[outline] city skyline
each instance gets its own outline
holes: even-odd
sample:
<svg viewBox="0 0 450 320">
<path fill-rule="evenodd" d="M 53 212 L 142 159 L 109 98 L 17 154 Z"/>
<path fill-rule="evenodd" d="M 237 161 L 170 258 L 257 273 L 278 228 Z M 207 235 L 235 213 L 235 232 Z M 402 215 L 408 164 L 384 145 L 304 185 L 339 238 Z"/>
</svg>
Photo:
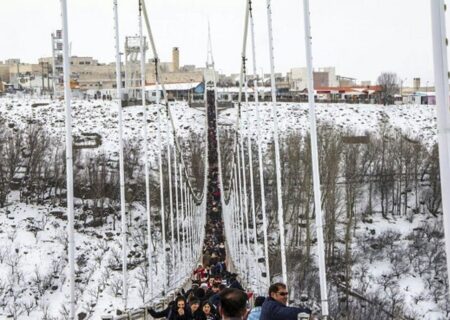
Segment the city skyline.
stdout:
<svg viewBox="0 0 450 320">
<path fill-rule="evenodd" d="M 431 31 L 429 2 L 417 0 L 400 0 L 388 4 L 375 0 L 348 0 L 341 2 L 325 0 L 311 2 L 311 11 L 314 67 L 335 66 L 338 74 L 374 82 L 380 73 L 386 71 L 396 72 L 406 85 L 412 85 L 412 78 L 419 77 L 425 82 L 434 83 L 431 50 Z M 172 47 L 180 47 L 180 65 L 193 64 L 202 68 L 206 59 L 207 24 L 210 20 L 216 70 L 228 74 L 239 72 L 244 18 L 245 1 L 229 0 L 221 4 L 200 0 L 186 0 L 182 2 L 175 0 L 146 0 L 157 48 L 162 61 L 170 61 Z M 10 58 L 19 58 L 25 62 L 37 62 L 38 57 L 51 56 L 51 45 L 50 34 L 60 27 L 60 3 L 56 0 L 33 1 L 29 0 L 19 0 L 0 5 L 1 11 L 0 28 L 11 31 L 1 33 L 0 61 Z M 69 17 L 69 33 L 73 56 L 91 56 L 103 63 L 114 62 L 114 50 L 112 10 L 112 0 L 80 0 L 76 2 L 68 1 Z M 305 66 L 303 24 L 303 10 L 301 1 L 286 0 L 281 3 L 272 2 L 276 72 L 286 73 L 292 68 Z M 265 2 L 254 2 L 258 73 L 269 73 L 269 67 Z M 137 1 L 119 1 L 121 46 L 126 35 L 136 35 L 138 30 L 137 11 Z M 251 57 L 250 34 L 246 56 Z M 252 71 L 252 62 L 249 58 L 249 66 Z"/>
</svg>

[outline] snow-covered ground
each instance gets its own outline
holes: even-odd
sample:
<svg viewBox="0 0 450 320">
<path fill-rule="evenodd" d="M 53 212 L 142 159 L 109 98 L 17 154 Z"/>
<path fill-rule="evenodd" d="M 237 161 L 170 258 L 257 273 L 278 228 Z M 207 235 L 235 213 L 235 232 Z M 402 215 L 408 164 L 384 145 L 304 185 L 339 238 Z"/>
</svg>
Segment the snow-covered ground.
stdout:
<svg viewBox="0 0 450 320">
<path fill-rule="evenodd" d="M 18 319 L 64 319 L 69 305 L 69 282 L 67 278 L 67 258 L 65 247 L 67 243 L 67 221 L 65 209 L 48 204 L 36 205 L 19 202 L 19 191 L 14 191 L 9 194 L 7 207 L 0 209 L 0 297 L 0 319 L 5 319 L 9 315 L 14 315 Z M 85 228 L 80 232 L 76 232 L 77 286 L 77 313 L 84 312 L 88 314 L 90 319 L 98 319 L 103 315 L 109 314 L 122 306 L 121 291 L 121 270 L 111 270 L 110 265 L 119 265 L 121 260 L 120 231 L 120 222 L 116 220 L 114 229 L 112 218 L 101 228 Z M 63 102 L 38 99 L 30 99 L 0 98 L 0 118 L 5 120 L 4 125 L 12 129 L 25 129 L 30 122 L 37 122 L 43 125 L 48 134 L 64 147 L 65 132 L 64 123 L 65 114 Z M 117 104 L 107 101 L 76 101 L 72 103 L 73 113 L 73 135 L 77 136 L 83 133 L 94 133 L 102 135 L 102 145 L 97 149 L 87 149 L 91 152 L 107 153 L 111 158 L 117 158 L 118 148 L 118 127 Z M 201 110 L 191 109 L 187 105 L 174 103 L 171 108 L 179 137 L 186 138 L 193 133 L 203 136 L 205 120 L 205 113 Z M 142 248 L 145 234 L 140 235 L 146 226 L 145 207 L 135 202 L 131 209 L 134 218 L 130 223 L 129 248 L 135 255 L 130 260 L 138 263 L 143 259 L 136 248 Z M 137 308 L 143 305 L 143 295 L 146 302 L 151 298 L 143 280 L 147 271 L 139 266 L 129 270 L 129 289 L 128 308 Z M 124 139 L 143 143 L 143 116 L 141 107 L 124 107 Z M 149 151 L 150 161 L 157 156 L 158 140 L 158 122 L 156 108 L 151 106 L 148 113 L 149 131 Z M 161 276 L 152 279 L 153 295 L 162 291 Z M 161 136 L 163 145 L 167 142 L 167 124 L 162 116 Z M 183 280 L 184 273 L 190 271 L 177 269 L 180 274 L 174 274 L 174 281 Z M 154 256 L 154 262 L 161 264 L 162 258 L 160 254 Z M 80 208 L 81 199 L 75 199 L 76 206 Z M 4 290 L 9 287 L 12 291 L 7 294 Z M 76 215 L 82 211 L 76 209 Z M 162 270 L 160 264 L 156 269 Z"/>
<path fill-rule="evenodd" d="M 83 133 L 96 133 L 102 136 L 102 145 L 99 149 L 111 154 L 118 152 L 118 112 L 117 103 L 108 101 L 94 100 L 89 101 L 73 100 L 72 105 L 73 136 L 79 136 Z M 65 138 L 65 106 L 63 101 L 54 101 L 42 99 L 32 99 L 22 100 L 7 98 L 0 98 L 0 118 L 4 118 L 7 124 L 13 124 L 19 128 L 26 128 L 29 119 L 33 119 L 42 124 L 50 135 L 54 137 L 61 137 L 63 142 Z M 171 103 L 171 108 L 179 137 L 186 137 L 193 133 L 202 134 L 205 126 L 205 113 L 201 110 L 193 109 L 182 103 Z M 141 106 L 123 107 L 124 140 L 143 142 L 143 110 Z M 149 105 L 148 117 L 149 151 L 150 156 L 155 155 L 157 149 L 158 125 L 157 108 Z M 161 133 L 162 143 L 166 144 L 167 134 L 166 118 L 161 115 Z M 32 107 L 33 104 L 45 104 L 40 106 Z"/>
<path fill-rule="evenodd" d="M 395 128 L 402 130 L 402 132 L 427 144 L 435 142 L 437 130 L 436 115 L 436 107 L 432 105 L 404 105 L 392 106 L 357 104 L 316 104 L 316 111 L 317 121 L 331 124 L 345 130 L 350 130 L 355 134 L 373 133 L 378 131 L 380 120 L 385 120 Z M 280 132 L 291 132 L 296 131 L 302 134 L 309 130 L 309 105 L 304 103 L 277 103 L 277 112 Z M 272 133 L 272 104 L 263 102 L 260 106 L 261 131 L 263 143 L 270 141 Z M 255 104 L 251 104 L 249 108 L 242 107 L 243 132 L 247 134 L 248 126 L 248 117 L 250 117 L 250 130 L 255 139 L 257 134 L 257 121 Z M 236 109 L 228 109 L 220 112 L 219 124 L 226 125 L 236 125 Z"/>
<path fill-rule="evenodd" d="M 9 206 L 0 210 L 0 297 L 8 282 L 19 283 L 14 287 L 17 303 L 8 298 L 8 305 L 0 305 L 0 320 L 14 312 L 13 306 L 20 306 L 22 311 L 18 319 L 41 319 L 47 310 L 48 319 L 63 318 L 63 306 L 67 306 L 68 297 L 67 262 L 64 254 L 66 221 L 58 217 L 58 212 L 64 212 L 65 208 L 54 208 L 50 204 L 30 205 L 18 202 L 18 192 L 12 192 L 9 197 Z M 115 297 L 113 286 L 120 282 L 120 271 L 112 271 L 107 267 L 120 250 L 118 241 L 120 234 L 118 229 L 114 230 L 110 221 L 103 229 L 89 229 L 83 233 L 77 232 L 76 241 L 79 260 L 79 283 L 82 293 L 78 298 L 79 312 L 91 308 L 93 319 L 97 319 L 121 305 L 120 296 Z M 423 106 L 405 105 L 399 106 L 319 104 L 317 108 L 317 117 L 319 121 L 333 124 L 360 134 L 377 131 L 380 119 L 385 119 L 394 127 L 428 144 L 436 142 L 436 119 L 435 106 Z M 6 119 L 6 125 L 24 128 L 30 119 L 37 119 L 53 137 L 61 137 L 64 142 L 64 107 L 62 102 L 34 99 L 0 98 L 0 118 Z M 73 101 L 73 125 L 74 135 L 85 133 L 99 133 L 102 137 L 102 146 L 98 149 L 113 154 L 118 152 L 117 106 L 113 101 Z M 308 108 L 306 104 L 283 104 L 278 107 L 279 127 L 281 135 L 294 131 L 305 132 L 309 128 Z M 199 134 L 203 133 L 205 121 L 205 112 L 190 108 L 184 103 L 173 103 L 171 107 L 180 136 L 186 137 L 193 132 Z M 399 281 L 409 307 L 423 310 L 421 319 L 444 319 L 430 298 L 415 304 L 413 297 L 424 290 L 424 283 L 411 275 L 406 275 Z M 142 107 L 126 107 L 124 111 L 125 139 L 142 141 Z M 411 224 L 404 221 L 388 222 L 382 218 L 370 224 L 370 229 L 377 229 L 377 233 L 389 229 L 396 229 L 403 234 L 411 232 L 418 222 Z M 140 295 L 140 272 L 138 267 L 131 271 L 130 296 L 129 303 L 130 307 L 139 307 L 142 302 Z M 262 135 L 265 142 L 270 141 L 272 124 L 271 104 L 261 104 Z M 155 107 L 150 107 L 149 118 L 149 140 L 150 154 L 154 156 L 157 146 L 157 120 Z M 384 260 L 372 264 L 368 272 L 372 278 L 389 271 L 390 264 Z M 220 112 L 219 123 L 233 125 L 236 113 L 234 109 L 227 109 Z M 134 226 L 138 231 L 140 224 L 145 224 L 143 206 L 134 205 L 133 215 L 138 218 Z M 253 137 L 257 136 L 255 110 L 252 104 L 249 114 Z M 38 283 L 50 283 L 50 288 L 39 288 Z M 26 305 L 36 305 L 28 316 Z M 48 105 L 32 107 L 34 103 L 43 103 Z M 163 126 L 162 139 L 166 139 L 165 126 Z M 244 124 L 248 120 L 244 109 Z M 33 226 L 43 230 L 33 232 Z M 433 316 L 429 309 L 436 311 Z"/>
</svg>

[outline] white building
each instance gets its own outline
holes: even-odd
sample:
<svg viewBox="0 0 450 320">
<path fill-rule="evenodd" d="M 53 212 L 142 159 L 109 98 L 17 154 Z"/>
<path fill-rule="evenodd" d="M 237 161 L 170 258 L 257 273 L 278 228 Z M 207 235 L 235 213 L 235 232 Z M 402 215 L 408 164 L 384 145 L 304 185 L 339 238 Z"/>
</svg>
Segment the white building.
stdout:
<svg viewBox="0 0 450 320">
<path fill-rule="evenodd" d="M 319 68 L 314 70 L 314 88 L 329 87 L 339 87 L 339 81 L 336 75 L 335 67 L 327 67 L 323 68 Z M 294 91 L 302 91 L 307 88 L 307 67 L 302 67 L 300 68 L 292 68 L 290 74 L 290 79 L 291 89 Z"/>
</svg>

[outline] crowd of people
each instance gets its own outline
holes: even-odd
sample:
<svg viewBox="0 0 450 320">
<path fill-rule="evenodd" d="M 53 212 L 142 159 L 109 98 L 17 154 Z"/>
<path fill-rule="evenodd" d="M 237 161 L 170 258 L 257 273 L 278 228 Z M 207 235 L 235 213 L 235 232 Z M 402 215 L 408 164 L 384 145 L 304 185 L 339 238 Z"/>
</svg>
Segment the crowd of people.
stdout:
<svg viewBox="0 0 450 320">
<path fill-rule="evenodd" d="M 192 287 L 186 292 L 182 290 L 174 301 L 171 302 L 167 308 L 159 312 L 150 308 L 149 313 L 154 318 L 165 318 L 169 320 L 247 320 L 287 320 L 310 319 L 311 313 L 311 309 L 297 307 L 287 306 L 288 293 L 286 289 L 286 285 L 282 283 L 276 283 L 270 286 L 267 297 L 261 296 L 255 297 L 252 308 L 250 301 L 253 294 L 239 288 L 233 288 L 224 281 L 214 276 L 211 281 L 201 282 L 194 281 Z"/>
<path fill-rule="evenodd" d="M 221 210 L 221 195 L 218 178 L 216 121 L 213 92 L 208 92 L 208 118 L 209 166 L 207 204 L 207 218 L 202 261 L 192 273 L 192 287 L 188 291 L 181 290 L 175 300 L 170 303 L 168 307 L 161 311 L 157 311 L 151 308 L 148 311 L 153 318 L 165 318 L 171 320 L 215 320 L 224 319 L 229 320 L 236 319 L 259 320 L 298 320 L 298 314 L 304 313 L 309 318 L 310 309 L 290 307 L 287 306 L 288 293 L 284 284 L 276 283 L 269 287 L 268 297 L 259 296 L 254 299 L 252 292 L 246 292 L 238 280 L 236 274 L 230 273 L 227 269 L 224 231 Z M 253 308 L 250 306 L 253 299 Z"/>
</svg>

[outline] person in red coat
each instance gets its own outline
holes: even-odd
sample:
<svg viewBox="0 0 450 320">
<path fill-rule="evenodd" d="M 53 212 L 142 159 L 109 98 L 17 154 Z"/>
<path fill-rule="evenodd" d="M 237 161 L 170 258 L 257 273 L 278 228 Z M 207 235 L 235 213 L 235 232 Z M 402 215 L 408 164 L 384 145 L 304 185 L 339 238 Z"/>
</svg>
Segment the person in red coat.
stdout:
<svg viewBox="0 0 450 320">
<path fill-rule="evenodd" d="M 193 272 L 195 278 L 200 281 L 204 278 L 206 277 L 206 269 L 201 265 L 203 264 L 199 264 L 197 269 L 194 270 L 194 274 Z"/>
</svg>

